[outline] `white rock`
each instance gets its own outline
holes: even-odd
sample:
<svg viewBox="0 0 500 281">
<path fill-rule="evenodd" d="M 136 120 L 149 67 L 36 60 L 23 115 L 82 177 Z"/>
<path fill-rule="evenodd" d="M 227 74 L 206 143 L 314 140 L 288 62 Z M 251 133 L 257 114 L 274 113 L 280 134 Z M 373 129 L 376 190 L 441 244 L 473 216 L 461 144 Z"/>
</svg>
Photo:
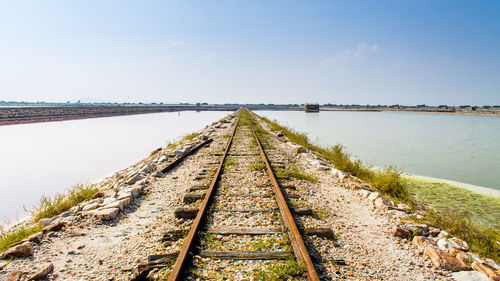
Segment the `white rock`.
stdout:
<svg viewBox="0 0 500 281">
<path fill-rule="evenodd" d="M 117 197 L 117 200 L 121 200 L 127 198 L 131 199 L 129 200 L 133 200 L 133 198 L 134 198 L 131 192 L 127 191 L 123 191 L 119 193 Z"/>
<path fill-rule="evenodd" d="M 87 211 L 91 210 L 96 209 L 100 206 L 99 205 L 98 203 L 91 203 L 93 204 L 89 204 L 84 207 L 83 206 L 83 211 Z"/>
<path fill-rule="evenodd" d="M 141 177 L 140 173 L 138 173 L 128 178 L 126 182 L 128 184 L 133 184 L 141 179 Z"/>
<path fill-rule="evenodd" d="M 107 198 L 114 198 L 116 195 L 116 191 L 113 189 L 109 189 L 111 190 L 107 190 L 104 195 Z"/>
<path fill-rule="evenodd" d="M 152 174 L 154 178 L 155 177 L 164 177 L 165 175 L 165 174 L 159 171 L 157 171 Z"/>
<path fill-rule="evenodd" d="M 388 211 L 384 212 L 391 215 L 392 215 L 392 216 L 397 218 L 398 217 L 406 217 L 408 216 L 407 213 L 399 210 L 390 210 Z"/>
<path fill-rule="evenodd" d="M 110 209 L 106 209 L 98 211 L 95 215 L 98 218 L 102 220 L 111 220 L 115 218 L 119 212 L 118 208 L 108 208 Z"/>
<path fill-rule="evenodd" d="M 390 209 L 392 207 L 390 202 L 382 197 L 378 197 L 374 202 L 375 206 L 380 209 L 384 211 L 386 211 Z"/>
<path fill-rule="evenodd" d="M 462 271 L 458 272 L 455 272 L 451 274 L 452 278 L 457 281 L 488 281 L 492 280 L 489 277 L 482 273 L 477 271 Z"/>
<path fill-rule="evenodd" d="M 463 250 L 463 248 L 455 242 L 445 238 L 444 238 L 437 240 L 437 246 L 442 250 L 448 252 L 448 250 L 453 248 L 456 249 Z"/>
<path fill-rule="evenodd" d="M 168 159 L 166 155 L 161 155 L 163 156 L 160 156 L 157 162 L 160 163 L 167 161 Z"/>
<path fill-rule="evenodd" d="M 495 262 L 494 260 L 490 259 L 486 259 L 485 263 L 492 268 L 497 271 L 499 271 L 500 269 L 500 265 Z"/>
<path fill-rule="evenodd" d="M 369 200 L 373 202 L 374 201 L 378 198 L 380 197 L 380 193 L 376 192 L 371 192 L 368 197 Z"/>
<path fill-rule="evenodd" d="M 121 201 L 119 202 L 122 202 L 124 208 L 125 208 L 131 203 L 131 199 L 129 198 L 124 198 L 119 200 Z"/>
<path fill-rule="evenodd" d="M 464 241 L 458 238 L 454 237 L 452 238 L 450 238 L 449 241 L 453 242 L 457 245 L 463 250 L 468 251 L 469 249 L 469 245 Z"/>
<path fill-rule="evenodd" d="M 397 205 L 397 209 L 402 210 L 408 210 L 411 208 L 406 204 L 401 203 Z"/>
<path fill-rule="evenodd" d="M 118 200 L 99 208 L 98 210 L 100 211 L 105 209 L 116 208 L 120 210 L 121 212 L 124 209 L 123 202 L 119 200 Z"/>
<path fill-rule="evenodd" d="M 52 220 L 51 218 L 44 218 L 39 220 L 39 224 L 43 226 L 47 226 L 47 225 L 51 224 Z"/>
<path fill-rule="evenodd" d="M 68 216 L 68 217 L 61 219 L 61 222 L 65 223 L 69 226 L 72 226 L 74 221 L 77 218 L 74 216 Z"/>
<path fill-rule="evenodd" d="M 371 192 L 369 190 L 361 189 L 358 192 L 358 194 L 363 198 L 367 198 L 370 194 Z"/>
</svg>

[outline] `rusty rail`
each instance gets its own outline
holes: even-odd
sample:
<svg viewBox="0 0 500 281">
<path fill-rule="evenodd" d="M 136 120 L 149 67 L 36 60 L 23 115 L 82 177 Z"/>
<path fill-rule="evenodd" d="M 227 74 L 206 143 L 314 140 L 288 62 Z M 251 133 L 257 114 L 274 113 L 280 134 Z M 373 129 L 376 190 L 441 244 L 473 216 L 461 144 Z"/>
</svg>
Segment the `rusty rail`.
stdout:
<svg viewBox="0 0 500 281">
<path fill-rule="evenodd" d="M 233 140 L 238 125 L 239 119 L 239 115 L 235 122 L 234 128 L 225 150 L 224 155 L 221 159 L 216 172 L 208 189 L 201 206 L 198 212 L 181 251 L 177 259 L 173 269 L 170 275 L 168 280 L 172 281 L 181 280 L 181 277 L 183 277 L 183 270 L 189 258 L 189 252 L 192 248 L 195 241 L 197 237 L 197 233 L 203 219 L 207 211 L 210 202 L 212 198 L 214 193 L 215 187 L 219 179 L 222 168 L 226 157 Z"/>
<path fill-rule="evenodd" d="M 259 139 L 254 129 L 252 120 L 250 120 L 251 128 L 254 136 L 259 148 L 262 157 L 266 165 L 268 174 L 273 186 L 273 191 L 276 197 L 277 202 L 289 236 L 296 256 L 299 260 L 305 264 L 307 272 L 308 278 L 313 281 L 319 281 L 319 277 L 315 269 L 306 247 L 295 222 L 292 214 L 288 206 L 268 160 L 267 156 Z"/>
</svg>

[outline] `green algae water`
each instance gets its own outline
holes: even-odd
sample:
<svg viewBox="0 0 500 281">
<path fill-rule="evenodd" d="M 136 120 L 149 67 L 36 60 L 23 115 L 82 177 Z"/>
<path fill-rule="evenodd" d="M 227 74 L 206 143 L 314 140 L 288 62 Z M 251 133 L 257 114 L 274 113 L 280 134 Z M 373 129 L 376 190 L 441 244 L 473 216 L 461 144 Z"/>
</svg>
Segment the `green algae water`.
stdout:
<svg viewBox="0 0 500 281">
<path fill-rule="evenodd" d="M 391 165 L 406 173 L 410 174 L 442 179 L 500 190 L 500 117 L 494 116 L 482 116 L 464 115 L 430 114 L 399 112 L 353 112 L 323 111 L 319 113 L 260 111 L 256 113 L 271 119 L 275 119 L 280 123 L 306 133 L 312 142 L 325 146 L 330 146 L 339 143 L 345 146 L 352 155 L 367 163 L 380 167 Z"/>
</svg>

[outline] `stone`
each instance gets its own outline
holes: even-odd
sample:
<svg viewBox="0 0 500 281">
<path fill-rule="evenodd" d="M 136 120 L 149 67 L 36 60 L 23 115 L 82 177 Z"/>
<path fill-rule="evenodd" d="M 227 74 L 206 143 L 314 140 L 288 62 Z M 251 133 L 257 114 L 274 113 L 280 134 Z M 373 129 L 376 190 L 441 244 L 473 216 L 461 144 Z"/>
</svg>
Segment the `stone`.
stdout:
<svg viewBox="0 0 500 281">
<path fill-rule="evenodd" d="M 30 243 L 30 242 L 27 241 L 20 244 L 13 246 L 5 251 L 0 255 L 0 259 L 20 258 L 25 257 L 29 257 L 33 255 L 34 251 Z"/>
<path fill-rule="evenodd" d="M 300 145 L 296 145 L 294 149 L 294 153 L 296 154 L 305 153 L 307 152 L 307 149 L 304 147 Z"/>
<path fill-rule="evenodd" d="M 475 261 L 475 262 L 472 263 L 472 268 L 477 271 L 482 273 L 488 276 L 491 280 L 496 281 L 500 281 L 500 275 L 493 269 L 487 265 L 483 263 L 480 263 Z"/>
<path fill-rule="evenodd" d="M 40 219 L 38 223 L 42 226 L 46 226 L 50 224 L 51 224 L 52 220 L 51 218 L 42 218 L 44 219 Z"/>
<path fill-rule="evenodd" d="M 468 251 L 469 249 L 469 245 L 464 241 L 458 238 L 454 237 L 452 238 L 451 238 L 448 240 L 454 243 L 460 247 L 456 249 L 460 249 L 464 251 Z"/>
<path fill-rule="evenodd" d="M 318 170 L 321 171 L 327 171 L 331 168 L 328 166 L 320 164 L 318 167 Z"/>
<path fill-rule="evenodd" d="M 492 280 L 489 277 L 482 273 L 477 271 L 458 271 L 460 272 L 455 272 L 451 274 L 451 277 L 456 281 L 488 281 Z"/>
<path fill-rule="evenodd" d="M 131 203 L 131 199 L 128 197 L 126 198 L 121 199 L 118 201 L 121 201 L 123 205 L 124 209 L 125 208 Z"/>
<path fill-rule="evenodd" d="M 490 259 L 486 259 L 485 262 L 486 264 L 495 270 L 498 270 L 496 271 L 500 270 L 500 265 L 497 264 L 494 260 Z"/>
<path fill-rule="evenodd" d="M 363 198 L 367 198 L 369 196 L 370 192 L 369 190 L 364 189 L 360 189 L 358 192 L 359 195 Z"/>
<path fill-rule="evenodd" d="M 105 193 L 102 191 L 97 192 L 94 196 L 93 199 L 105 197 L 104 196 Z"/>
<path fill-rule="evenodd" d="M 118 210 L 123 211 L 124 208 L 123 203 L 121 200 L 117 200 L 117 201 L 112 202 L 104 206 L 99 208 L 98 210 L 101 211 L 106 209 L 115 208 L 120 209 Z"/>
<path fill-rule="evenodd" d="M 375 206 L 383 211 L 387 211 L 392 208 L 392 204 L 386 199 L 382 197 L 378 197 L 374 202 Z"/>
<path fill-rule="evenodd" d="M 133 197 L 134 199 L 132 192 L 128 191 L 123 191 L 119 193 L 118 196 L 117 200 L 121 200 L 127 198 L 131 199 L 129 200 L 133 200 Z"/>
<path fill-rule="evenodd" d="M 165 175 L 165 174 L 159 171 L 157 171 L 153 173 L 152 176 L 155 177 L 164 177 Z"/>
<path fill-rule="evenodd" d="M 429 235 L 434 236 L 432 237 L 436 237 L 441 231 L 440 229 L 432 227 L 429 227 Z"/>
<path fill-rule="evenodd" d="M 65 223 L 68 226 L 74 225 L 73 224 L 76 219 L 76 216 L 69 216 L 67 217 L 62 219 L 61 222 Z"/>
<path fill-rule="evenodd" d="M 37 243 L 37 244 L 41 242 L 43 238 L 43 234 L 41 233 L 35 233 L 37 234 L 33 234 L 26 239 L 31 242 Z"/>
<path fill-rule="evenodd" d="M 424 236 L 415 236 L 412 241 L 412 244 L 415 246 L 421 251 L 425 250 L 430 243 L 431 243 L 429 239 Z"/>
<path fill-rule="evenodd" d="M 473 260 L 469 254 L 465 252 L 460 251 L 460 252 L 456 254 L 456 258 L 464 264 L 467 264 L 469 266 L 472 264 Z"/>
<path fill-rule="evenodd" d="M 411 209 L 410 208 L 409 205 L 401 203 L 397 205 L 397 209 L 402 211 L 406 211 Z"/>
<path fill-rule="evenodd" d="M 374 201 L 378 198 L 380 197 L 380 193 L 378 192 L 371 192 L 369 196 L 367 198 L 371 201 L 373 202 Z"/>
<path fill-rule="evenodd" d="M 394 225 L 392 228 L 392 232 L 393 236 L 394 236 L 402 238 L 406 238 L 408 237 L 410 233 L 407 229 L 402 226 L 398 225 Z"/>
<path fill-rule="evenodd" d="M 100 206 L 99 205 L 98 203 L 92 203 L 90 204 L 89 204 L 83 207 L 83 211 L 87 211 L 96 209 Z"/>
<path fill-rule="evenodd" d="M 445 238 L 449 237 L 449 233 L 444 230 L 441 230 L 437 237 L 439 239 Z"/>
<path fill-rule="evenodd" d="M 165 155 L 161 155 L 163 156 L 160 156 L 157 162 L 160 163 L 164 162 L 168 160 L 168 157 Z"/>
<path fill-rule="evenodd" d="M 442 238 L 437 241 L 437 245 L 440 249 L 444 251 L 448 251 L 453 248 L 456 249 L 466 251 L 466 250 L 452 240 L 450 239 Z"/>
<path fill-rule="evenodd" d="M 456 258 L 448 253 L 434 246 L 429 244 L 427 247 L 427 253 L 435 267 L 435 268 L 452 271 L 454 272 L 459 271 L 467 270 L 469 267 L 465 264 L 464 264 Z"/>
<path fill-rule="evenodd" d="M 27 279 L 28 281 L 37 280 L 42 280 L 47 279 L 48 275 L 53 272 L 54 268 L 54 265 L 51 263 L 47 265 L 42 269 L 32 276 Z"/>
<path fill-rule="evenodd" d="M 104 195 L 105 198 L 115 198 L 117 193 L 114 189 L 110 189 L 106 191 Z"/>
<path fill-rule="evenodd" d="M 99 211 L 96 213 L 96 217 L 102 220 L 111 220 L 115 218 L 119 212 L 118 208 L 107 208 L 109 209 L 104 209 Z"/>
<path fill-rule="evenodd" d="M 180 157 L 184 154 L 184 150 L 175 150 L 173 153 L 175 156 Z"/>
<path fill-rule="evenodd" d="M 132 185 L 133 184 L 138 181 L 142 178 L 140 174 L 141 173 L 136 173 L 136 174 L 127 179 L 126 184 Z"/>
<path fill-rule="evenodd" d="M 42 232 L 58 231 L 62 230 L 63 228 L 67 226 L 67 223 L 62 221 L 57 221 L 47 226 L 42 229 Z"/>
</svg>

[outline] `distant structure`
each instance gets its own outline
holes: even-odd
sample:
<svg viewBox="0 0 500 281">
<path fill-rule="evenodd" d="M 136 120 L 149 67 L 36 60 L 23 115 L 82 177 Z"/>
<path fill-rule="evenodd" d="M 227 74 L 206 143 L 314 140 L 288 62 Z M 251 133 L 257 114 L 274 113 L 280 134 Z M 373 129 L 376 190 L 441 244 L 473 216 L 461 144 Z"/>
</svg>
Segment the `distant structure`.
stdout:
<svg viewBox="0 0 500 281">
<path fill-rule="evenodd" d="M 319 112 L 319 104 L 317 103 L 306 103 L 305 106 L 305 112 Z"/>
</svg>

